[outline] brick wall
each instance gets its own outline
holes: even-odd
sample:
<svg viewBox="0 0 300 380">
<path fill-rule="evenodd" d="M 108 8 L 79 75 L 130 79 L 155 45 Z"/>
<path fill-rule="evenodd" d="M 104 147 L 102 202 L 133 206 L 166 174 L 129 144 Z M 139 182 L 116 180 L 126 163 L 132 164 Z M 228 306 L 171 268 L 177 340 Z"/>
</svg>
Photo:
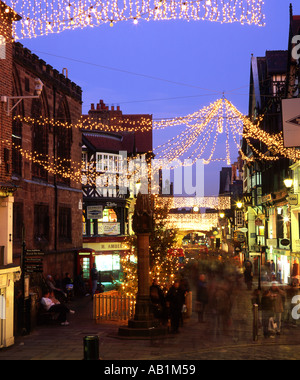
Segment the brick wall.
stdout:
<svg viewBox="0 0 300 380">
<path fill-rule="evenodd" d="M 72 179 L 65 181 L 60 176 L 54 175 L 50 170 L 45 177 L 39 177 L 35 175 L 34 164 L 31 160 L 21 158 L 21 173 L 13 172 L 13 180 L 18 189 L 15 195 L 15 202 L 22 211 L 25 230 L 25 240 L 28 249 L 40 249 L 45 252 L 44 265 L 44 274 L 61 274 L 68 271 L 73 274 L 76 250 L 82 247 L 82 210 L 78 209 L 82 201 L 81 183 Z M 19 96 L 34 96 L 35 78 L 40 78 L 44 85 L 43 91 L 39 100 L 25 99 L 17 109 L 16 116 L 27 117 L 32 117 L 34 102 L 38 102 L 42 117 L 50 119 L 56 119 L 63 116 L 64 120 L 76 125 L 81 116 L 82 108 L 82 93 L 81 88 L 31 52 L 18 42 L 13 47 L 13 93 Z M 57 127 L 45 124 L 36 128 L 45 128 L 47 135 L 47 144 L 43 158 L 48 160 L 50 166 L 54 164 L 53 157 L 58 155 L 58 139 L 59 131 Z M 71 135 L 71 140 L 70 158 L 73 166 L 81 165 L 81 148 L 82 138 L 80 128 L 72 128 Z M 32 124 L 23 121 L 19 140 L 24 150 L 32 152 L 35 136 L 35 128 Z M 71 233 L 65 238 L 61 238 L 60 212 L 62 208 L 71 210 Z M 44 212 L 48 212 L 44 219 L 40 216 L 41 224 L 48 223 L 49 229 L 45 238 L 36 234 L 37 230 L 36 223 L 38 207 Z M 22 238 L 19 227 L 19 234 L 14 235 L 14 254 L 15 262 L 18 263 L 21 254 Z M 40 229 L 43 233 L 43 225 Z"/>
<path fill-rule="evenodd" d="M 12 96 L 12 45 L 11 38 L 12 22 L 11 15 L 5 13 L 5 9 L 2 2 L 0 2 L 0 24 L 1 22 L 0 34 L 5 38 L 5 59 L 0 59 L 0 96 Z M 3 104 L 0 103 L 0 137 L 1 143 L 0 148 L 0 183 L 8 183 L 11 179 L 11 152 L 9 144 L 2 143 L 2 141 L 11 141 L 12 125 L 11 117 L 7 115 L 3 108 Z"/>
</svg>

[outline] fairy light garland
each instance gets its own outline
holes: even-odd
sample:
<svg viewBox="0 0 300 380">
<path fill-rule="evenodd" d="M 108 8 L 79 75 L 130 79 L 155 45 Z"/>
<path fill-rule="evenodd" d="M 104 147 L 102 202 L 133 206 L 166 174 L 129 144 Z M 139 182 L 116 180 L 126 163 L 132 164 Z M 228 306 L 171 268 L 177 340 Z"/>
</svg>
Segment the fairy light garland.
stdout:
<svg viewBox="0 0 300 380">
<path fill-rule="evenodd" d="M 150 21 L 182 20 L 189 21 L 207 21 L 223 23 L 236 23 L 260 26 L 265 26 L 265 16 L 263 12 L 264 0 L 157 0 L 113 0 L 109 1 L 89 0 L 78 0 L 74 1 L 64 0 L 38 0 L 6 0 L 7 5 L 23 18 L 21 22 L 14 25 L 14 39 L 31 38 L 80 28 L 95 27 L 105 24 L 112 26 L 119 22 L 130 21 L 137 25 L 141 20 Z"/>
<path fill-rule="evenodd" d="M 155 149 L 156 158 L 161 158 L 164 163 L 160 167 L 178 159 L 192 148 L 192 151 L 188 157 L 190 161 L 186 165 L 191 165 L 198 159 L 203 159 L 205 164 L 216 161 L 226 161 L 229 166 L 231 162 L 229 140 L 232 138 L 243 159 L 248 162 L 252 162 L 256 160 L 276 161 L 282 156 L 294 161 L 300 160 L 300 151 L 295 148 L 284 148 L 283 133 L 271 135 L 259 128 L 265 116 L 259 116 L 258 122 L 254 124 L 245 116 L 229 101 L 224 97 L 206 107 L 185 117 L 157 121 L 153 122 L 154 129 L 162 130 L 168 127 L 174 127 L 178 125 L 185 124 L 187 128 L 179 134 Z M 18 151 L 24 159 L 40 165 L 47 171 L 86 185 L 98 186 L 101 177 L 112 182 L 116 174 L 99 173 L 96 168 L 96 161 L 85 167 L 81 162 L 49 155 L 41 154 L 24 149 L 20 146 L 6 140 L 0 143 Z M 18 115 L 13 119 L 37 126 L 46 127 L 78 128 L 83 131 L 88 130 L 96 130 L 108 132 L 127 131 L 139 131 L 144 132 L 152 130 L 152 120 L 145 118 L 139 123 L 133 120 L 125 120 L 126 125 L 118 125 L 116 117 L 108 126 L 88 117 L 81 118 L 77 124 L 71 124 L 55 120 L 42 118 L 35 119 Z M 220 135 L 225 135 L 225 157 L 214 157 Z M 248 157 L 241 151 L 240 141 L 243 137 L 255 155 Z M 254 146 L 253 141 L 258 141 L 264 144 L 268 151 L 264 153 Z M 152 178 L 158 168 L 152 167 L 148 162 L 148 177 Z M 128 173 L 120 173 L 120 178 L 124 181 L 128 180 Z M 205 157 L 204 153 L 209 147 L 209 157 Z M 136 177 L 137 171 L 130 173 L 131 178 Z M 128 164 L 135 158 L 127 158 Z"/>
<path fill-rule="evenodd" d="M 218 225 L 218 220 L 219 216 L 218 213 L 213 213 L 211 214 L 169 214 L 165 222 L 166 224 L 166 228 L 171 228 L 181 230 L 193 230 L 210 231 Z"/>
<path fill-rule="evenodd" d="M 50 126 L 55 128 L 60 127 L 68 129 L 79 129 L 83 131 L 92 131 L 115 132 L 132 132 L 134 131 L 147 132 L 152 130 L 152 121 L 150 118 L 142 117 L 138 120 L 132 120 L 128 118 L 122 118 L 121 121 L 119 117 L 110 117 L 110 122 L 107 124 L 101 122 L 93 117 L 82 116 L 77 123 L 74 124 L 57 120 L 41 117 L 37 119 L 30 117 L 25 117 L 20 115 L 16 115 L 13 119 L 30 125 L 34 125 L 42 127 Z"/>
</svg>

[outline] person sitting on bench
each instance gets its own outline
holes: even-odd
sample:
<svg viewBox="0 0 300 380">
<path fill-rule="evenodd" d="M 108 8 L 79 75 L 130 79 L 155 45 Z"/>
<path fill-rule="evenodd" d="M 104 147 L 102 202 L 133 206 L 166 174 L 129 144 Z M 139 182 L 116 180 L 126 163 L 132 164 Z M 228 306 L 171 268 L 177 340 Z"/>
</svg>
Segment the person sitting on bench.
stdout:
<svg viewBox="0 0 300 380">
<path fill-rule="evenodd" d="M 66 326 L 70 324 L 67 320 L 67 314 L 70 313 L 74 315 L 75 311 L 68 309 L 65 305 L 58 303 L 54 303 L 52 299 L 50 297 L 50 292 L 46 291 L 43 296 L 41 300 L 41 303 L 47 312 L 53 313 L 52 312 L 60 314 L 59 315 L 58 319 L 61 323 L 61 325 Z"/>
</svg>

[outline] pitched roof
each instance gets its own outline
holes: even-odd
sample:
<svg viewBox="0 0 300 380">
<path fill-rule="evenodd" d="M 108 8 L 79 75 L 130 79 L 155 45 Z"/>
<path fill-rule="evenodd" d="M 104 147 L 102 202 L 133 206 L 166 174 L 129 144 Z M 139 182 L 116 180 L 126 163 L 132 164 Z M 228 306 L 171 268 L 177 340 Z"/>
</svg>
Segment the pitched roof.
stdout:
<svg viewBox="0 0 300 380">
<path fill-rule="evenodd" d="M 87 145 L 91 149 L 95 151 L 101 152 L 114 153 L 118 153 L 121 151 L 126 151 L 128 155 L 135 154 L 135 141 L 134 132 L 120 132 L 116 133 L 104 132 L 98 132 L 94 131 L 92 132 L 83 132 L 83 144 Z"/>
</svg>

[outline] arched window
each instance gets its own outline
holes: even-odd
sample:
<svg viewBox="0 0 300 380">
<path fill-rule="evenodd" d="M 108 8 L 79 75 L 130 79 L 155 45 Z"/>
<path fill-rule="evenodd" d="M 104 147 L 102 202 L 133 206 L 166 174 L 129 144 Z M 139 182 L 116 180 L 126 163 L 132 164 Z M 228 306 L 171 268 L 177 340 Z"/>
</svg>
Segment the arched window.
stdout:
<svg viewBox="0 0 300 380">
<path fill-rule="evenodd" d="M 22 175 L 22 157 L 20 149 L 22 148 L 22 131 L 23 127 L 22 122 L 18 116 L 23 116 L 23 112 L 21 102 L 17 107 L 13 109 L 13 113 L 12 114 L 13 118 L 12 125 L 12 140 L 13 144 L 12 149 L 12 172 L 20 176 Z M 18 76 L 16 72 L 13 75 L 13 96 L 21 96 L 20 86 L 18 86 Z"/>
<path fill-rule="evenodd" d="M 58 175 L 58 180 L 69 184 L 68 174 L 71 168 L 71 156 L 72 134 L 72 129 L 67 126 L 70 126 L 70 121 L 69 110 L 67 101 L 64 98 L 60 103 L 57 113 L 57 120 L 63 123 L 66 123 L 66 125 L 61 125 L 57 126 L 55 131 L 57 152 L 56 153 L 57 163 L 62 173 Z"/>
<path fill-rule="evenodd" d="M 33 130 L 32 143 L 32 147 L 33 155 L 38 159 L 33 161 L 32 166 L 32 175 L 37 178 L 47 180 L 48 174 L 46 167 L 45 167 L 48 163 L 49 158 L 48 155 L 48 126 L 38 123 L 38 119 L 40 119 L 43 114 L 43 107 L 41 99 L 33 99 L 32 103 L 31 116 L 35 121 L 32 130 Z"/>
</svg>

